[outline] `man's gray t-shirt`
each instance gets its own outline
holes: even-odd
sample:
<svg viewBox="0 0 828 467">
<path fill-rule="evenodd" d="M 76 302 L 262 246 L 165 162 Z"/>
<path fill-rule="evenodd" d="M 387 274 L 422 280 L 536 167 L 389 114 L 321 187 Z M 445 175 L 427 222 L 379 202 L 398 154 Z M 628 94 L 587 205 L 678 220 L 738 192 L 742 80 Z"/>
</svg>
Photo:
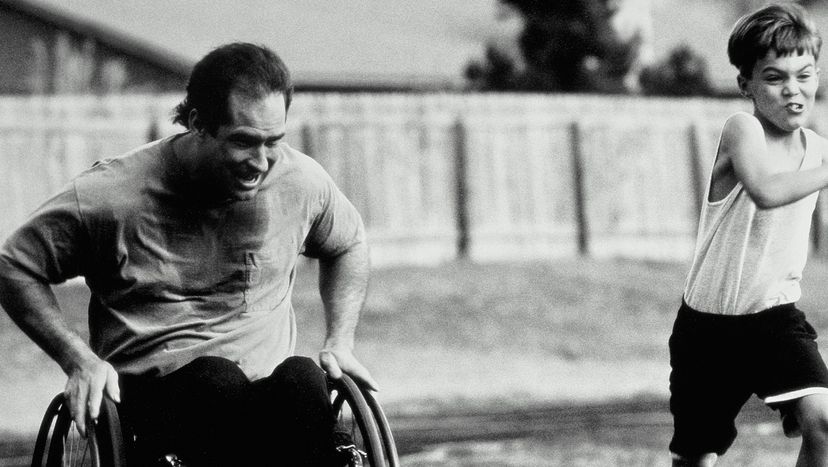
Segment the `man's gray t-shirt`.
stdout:
<svg viewBox="0 0 828 467">
<path fill-rule="evenodd" d="M 84 276 L 92 294 L 89 308 L 90 344 L 95 352 L 123 374 L 164 375 L 203 355 L 221 356 L 236 362 L 252 380 L 266 376 L 284 359 L 294 352 L 296 330 L 291 298 L 298 255 L 321 257 L 337 255 L 365 238 L 361 217 L 323 169 L 312 159 L 281 142 L 276 161 L 255 198 L 217 207 L 204 205 L 200 193 L 189 192 L 171 150 L 172 137 L 145 145 L 121 157 L 98 163 L 72 181 L 68 186 L 38 209 L 22 227 L 12 234 L 0 251 L 0 274 L 19 279 L 59 283 L 76 276 Z"/>
</svg>

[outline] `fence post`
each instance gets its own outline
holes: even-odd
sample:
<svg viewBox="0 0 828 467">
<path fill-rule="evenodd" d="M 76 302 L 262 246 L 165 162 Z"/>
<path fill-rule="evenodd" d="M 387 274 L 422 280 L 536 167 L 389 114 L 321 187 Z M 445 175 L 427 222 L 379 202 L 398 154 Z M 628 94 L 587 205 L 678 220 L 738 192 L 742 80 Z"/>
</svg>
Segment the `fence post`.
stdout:
<svg viewBox="0 0 828 467">
<path fill-rule="evenodd" d="M 313 134 L 309 123 L 303 123 L 301 127 L 301 138 L 302 152 L 307 155 L 315 159 L 313 144 Z"/>
<path fill-rule="evenodd" d="M 811 244 L 813 248 L 813 254 L 824 258 L 824 212 L 826 201 L 825 197 L 828 196 L 828 190 L 823 190 L 819 192 L 815 208 L 812 215 L 811 240 Z"/>
<path fill-rule="evenodd" d="M 455 181 L 455 197 L 456 217 L 457 239 L 457 257 L 463 259 L 468 258 L 470 244 L 468 202 L 468 174 L 467 165 L 468 161 L 467 146 L 467 132 L 462 120 L 458 119 L 454 124 L 453 133 L 454 137 Z"/>
<path fill-rule="evenodd" d="M 578 234 L 578 253 L 586 257 L 589 253 L 589 229 L 588 220 L 586 212 L 586 199 L 584 183 L 583 152 L 583 146 L 581 126 L 579 122 L 575 121 L 570 126 L 570 139 L 572 151 L 572 159 L 574 191 L 575 210 Z"/>
<path fill-rule="evenodd" d="M 695 122 L 690 124 L 688 131 L 688 142 L 691 174 L 695 196 L 696 218 L 698 223 L 698 215 L 701 211 L 706 195 L 707 183 L 703 174 L 702 160 L 703 156 L 700 141 L 699 123 Z"/>
<path fill-rule="evenodd" d="M 151 117 L 147 132 L 147 136 L 146 137 L 148 142 L 156 141 L 161 138 L 161 134 L 159 126 L 158 121 L 154 114 Z"/>
</svg>

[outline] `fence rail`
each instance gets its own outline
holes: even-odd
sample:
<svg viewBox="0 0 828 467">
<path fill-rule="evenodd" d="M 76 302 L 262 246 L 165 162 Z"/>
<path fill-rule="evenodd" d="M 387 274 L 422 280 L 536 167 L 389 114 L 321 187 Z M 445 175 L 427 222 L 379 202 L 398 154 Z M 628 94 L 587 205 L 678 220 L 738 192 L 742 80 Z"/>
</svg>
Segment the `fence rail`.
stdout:
<svg viewBox="0 0 828 467">
<path fill-rule="evenodd" d="M 320 161 L 363 214 L 370 237 L 374 264 L 424 263 L 429 264 L 465 257 L 480 261 L 569 257 L 581 254 L 602 257 L 629 257 L 663 260 L 687 260 L 692 254 L 698 212 L 721 126 L 733 111 L 750 109 L 745 101 L 701 99 L 644 99 L 618 96 L 495 94 L 313 94 L 298 94 L 289 113 L 287 141 Z M 0 97 L 0 163 L 4 171 L 0 194 L 6 207 L 0 225 L 0 239 L 6 236 L 27 214 L 73 176 L 99 158 L 115 156 L 152 138 L 178 132 L 168 117 L 181 95 L 110 97 Z M 815 246 L 823 249 L 827 208 L 820 202 L 815 229 Z M 821 104 L 815 115 L 828 115 Z"/>
</svg>

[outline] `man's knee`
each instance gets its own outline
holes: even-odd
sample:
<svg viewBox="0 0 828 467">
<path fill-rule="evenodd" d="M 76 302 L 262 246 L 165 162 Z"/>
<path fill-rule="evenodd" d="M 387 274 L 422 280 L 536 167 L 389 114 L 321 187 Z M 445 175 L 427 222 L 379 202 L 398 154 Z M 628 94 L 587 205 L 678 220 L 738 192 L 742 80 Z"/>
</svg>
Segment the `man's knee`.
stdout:
<svg viewBox="0 0 828 467">
<path fill-rule="evenodd" d="M 257 415 L 274 423 L 273 429 L 259 432 L 265 440 L 262 445 L 272 447 L 274 436 L 292 449 L 302 452 L 315 452 L 317 457 L 330 455 L 333 451 L 333 418 L 325 373 L 312 359 L 304 357 L 290 357 L 281 363 L 269 377 L 253 382 Z"/>
<path fill-rule="evenodd" d="M 312 359 L 305 357 L 290 357 L 282 362 L 269 377 L 253 383 L 257 405 L 269 407 L 274 411 L 281 414 L 294 413 L 296 417 L 313 418 L 312 413 L 324 418 L 329 416 L 330 406 L 327 378 L 324 372 Z"/>
<path fill-rule="evenodd" d="M 189 380 L 203 394 L 208 394 L 217 398 L 229 397 L 233 398 L 245 390 L 249 383 L 249 380 L 237 364 L 225 358 L 212 356 L 204 356 L 197 358 L 181 369 L 182 377 Z"/>
<path fill-rule="evenodd" d="M 175 371 L 152 382 L 149 386 L 151 396 L 133 409 L 133 414 L 142 421 L 136 429 L 139 439 L 143 439 L 145 454 L 154 460 L 158 456 L 174 452 L 195 465 L 209 465 L 210 460 L 230 458 L 239 450 L 228 451 L 225 446 L 237 446 L 249 437 L 245 423 L 247 417 L 249 380 L 235 363 L 224 358 L 208 356 L 197 358 Z M 235 465 L 228 461 L 219 461 L 218 465 Z"/>
<path fill-rule="evenodd" d="M 311 358 L 299 356 L 292 356 L 283 361 L 274 371 L 274 376 L 290 385 L 296 385 L 293 387 L 312 387 L 327 388 L 327 379 L 324 372 Z"/>
<path fill-rule="evenodd" d="M 314 360 L 308 357 L 300 356 L 291 356 L 286 359 L 277 367 L 277 371 L 286 371 L 292 373 L 323 374 L 324 373 Z"/>
</svg>

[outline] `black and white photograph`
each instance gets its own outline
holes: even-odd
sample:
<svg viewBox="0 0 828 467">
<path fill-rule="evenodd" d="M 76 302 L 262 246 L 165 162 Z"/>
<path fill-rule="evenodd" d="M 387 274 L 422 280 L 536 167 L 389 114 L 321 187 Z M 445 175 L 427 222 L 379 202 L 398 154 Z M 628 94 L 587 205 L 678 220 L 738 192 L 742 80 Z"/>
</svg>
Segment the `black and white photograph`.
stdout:
<svg viewBox="0 0 828 467">
<path fill-rule="evenodd" d="M 828 2 L 803 0 L 0 0 L 0 467 L 226 467 L 249 466 L 382 467 L 828 467 L 828 80 L 821 51 L 828 29 Z"/>
</svg>

